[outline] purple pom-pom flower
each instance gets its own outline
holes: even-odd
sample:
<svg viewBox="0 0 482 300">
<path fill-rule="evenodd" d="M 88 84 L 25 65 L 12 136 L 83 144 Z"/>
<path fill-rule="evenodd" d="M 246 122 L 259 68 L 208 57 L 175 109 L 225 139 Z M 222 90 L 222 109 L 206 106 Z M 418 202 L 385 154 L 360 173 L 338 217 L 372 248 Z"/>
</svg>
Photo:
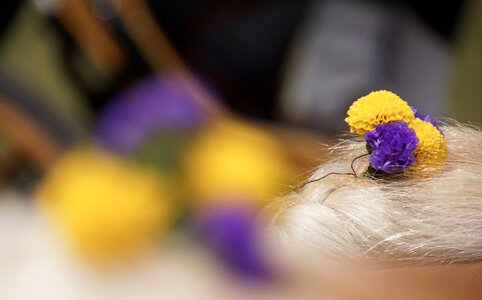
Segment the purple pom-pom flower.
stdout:
<svg viewBox="0 0 482 300">
<path fill-rule="evenodd" d="M 256 223 L 256 210 L 245 205 L 230 203 L 207 208 L 198 220 L 198 224 L 203 240 L 209 244 L 221 259 L 231 270 L 247 279 L 262 280 L 269 279 L 271 275 L 271 271 L 262 254 L 261 247 L 257 240 L 259 232 Z"/>
<path fill-rule="evenodd" d="M 406 122 L 398 121 L 376 125 L 374 130 L 365 133 L 364 138 L 367 142 L 367 146 L 370 151 L 369 161 L 370 165 L 373 169 L 387 173 L 401 172 L 417 161 L 416 160 L 414 152 L 418 142 L 418 139 L 413 129 L 410 128 Z"/>
<path fill-rule="evenodd" d="M 112 99 L 101 116 L 96 129 L 96 136 L 101 145 L 116 152 L 127 153 L 133 152 L 144 140 L 147 136 L 163 129 L 194 129 L 204 118 L 200 107 L 190 92 L 176 76 L 166 75 L 162 76 L 154 75 L 142 80 L 126 90 L 121 92 Z"/>
<path fill-rule="evenodd" d="M 412 110 L 414 113 L 415 117 L 424 121 L 430 123 L 435 127 L 443 134 L 438 124 L 433 118 L 428 115 L 427 115 L 420 113 L 416 107 L 411 106 Z"/>
</svg>

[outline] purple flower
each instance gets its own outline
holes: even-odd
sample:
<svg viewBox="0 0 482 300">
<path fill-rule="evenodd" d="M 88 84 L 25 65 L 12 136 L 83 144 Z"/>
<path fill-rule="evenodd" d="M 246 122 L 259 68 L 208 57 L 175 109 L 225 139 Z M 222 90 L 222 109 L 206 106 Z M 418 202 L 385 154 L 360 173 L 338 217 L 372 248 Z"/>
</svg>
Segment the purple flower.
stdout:
<svg viewBox="0 0 482 300">
<path fill-rule="evenodd" d="M 117 152 L 128 153 L 134 151 L 144 140 L 147 136 L 163 129 L 186 129 L 195 128 L 202 119 L 201 110 L 191 93 L 185 88 L 180 80 L 173 76 L 162 76 L 154 75 L 141 81 L 130 88 L 121 92 L 112 99 L 101 116 L 96 129 L 97 140 L 104 146 Z"/>
<path fill-rule="evenodd" d="M 269 279 L 271 273 L 262 255 L 261 246 L 257 238 L 259 233 L 256 224 L 256 210 L 244 205 L 231 203 L 210 208 L 202 214 L 198 224 L 203 239 L 216 253 L 221 260 L 233 271 L 247 279 Z"/>
<path fill-rule="evenodd" d="M 409 128 L 408 124 L 400 121 L 377 125 L 372 131 L 366 133 L 364 137 L 367 142 L 368 149 L 370 150 L 369 163 L 373 169 L 387 173 L 399 172 L 404 170 L 416 161 L 414 154 L 414 151 L 418 143 L 418 139 L 413 129 Z"/>
<path fill-rule="evenodd" d="M 418 109 L 412 106 L 411 105 L 412 110 L 414 113 L 415 117 L 424 121 L 430 123 L 435 127 L 442 133 L 441 129 L 439 127 L 437 122 L 432 118 L 428 115 L 425 115 L 418 112 Z"/>
</svg>

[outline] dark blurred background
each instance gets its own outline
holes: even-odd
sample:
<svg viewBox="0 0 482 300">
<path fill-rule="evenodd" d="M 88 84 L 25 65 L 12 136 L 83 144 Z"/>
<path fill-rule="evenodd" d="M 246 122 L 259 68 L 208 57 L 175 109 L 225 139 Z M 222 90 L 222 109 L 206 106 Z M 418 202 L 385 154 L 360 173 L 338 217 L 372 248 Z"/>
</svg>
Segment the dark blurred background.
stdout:
<svg viewBox="0 0 482 300">
<path fill-rule="evenodd" d="M 482 1 L 443 1 L 435 4 L 424 1 L 307 1 L 168 0 L 158 1 L 112 0 L 33 0 L 29 1 L 8 1 L 2 4 L 0 23 L 0 93 L 3 104 L 28 120 L 39 132 L 28 134 L 36 138 L 36 143 L 17 137 L 25 126 L 16 126 L 18 130 L 12 131 L 12 119 L 5 125 L 8 138 L 34 154 L 34 164 L 45 165 L 56 148 L 73 143 L 89 131 L 113 95 L 155 72 L 169 72 L 182 66 L 218 95 L 221 103 L 236 113 L 246 117 L 314 130 L 328 137 L 346 129 L 343 121 L 347 106 L 355 99 L 373 90 L 382 89 L 392 90 L 425 113 L 477 123 L 481 121 Z"/>
</svg>

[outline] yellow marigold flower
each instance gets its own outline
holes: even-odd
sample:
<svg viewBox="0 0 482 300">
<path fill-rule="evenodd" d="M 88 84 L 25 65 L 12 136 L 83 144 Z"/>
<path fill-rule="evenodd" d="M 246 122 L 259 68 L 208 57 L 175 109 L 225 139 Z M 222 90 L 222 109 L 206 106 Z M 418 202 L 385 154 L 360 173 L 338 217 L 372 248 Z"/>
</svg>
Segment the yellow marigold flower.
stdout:
<svg viewBox="0 0 482 300">
<path fill-rule="evenodd" d="M 348 116 L 345 120 L 348 124 L 350 128 L 350 132 L 362 135 L 374 129 L 376 125 L 396 121 L 403 121 L 410 123 L 415 118 L 414 113 L 409 105 L 397 95 L 391 92 L 384 90 L 370 92 L 372 93 L 360 98 L 351 105 L 347 112 Z"/>
<path fill-rule="evenodd" d="M 95 260 L 108 260 L 122 258 L 129 256 L 158 239 L 159 234 L 166 230 L 170 222 L 168 194 L 158 175 L 152 171 L 90 148 L 83 148 L 69 153 L 60 159 L 48 173 L 45 179 L 40 185 L 38 193 L 42 206 L 57 223 L 73 246 L 82 253 Z"/>
<path fill-rule="evenodd" d="M 421 166 L 432 166 L 441 164 L 445 161 L 447 154 L 447 145 L 444 137 L 438 129 L 430 123 L 417 118 L 412 121 L 408 126 L 413 129 L 419 141 L 414 152 L 417 161 L 414 167 Z"/>
<path fill-rule="evenodd" d="M 270 199 L 280 193 L 284 192 L 284 188 L 288 186 L 296 173 L 277 140 L 267 133 L 252 125 L 234 120 L 220 120 L 213 123 L 198 135 L 186 153 L 184 161 L 184 166 L 186 181 L 190 186 L 195 199 L 201 204 L 210 204 L 222 201 L 238 199 L 244 201 L 250 201 L 255 205 L 263 205 Z"/>
</svg>

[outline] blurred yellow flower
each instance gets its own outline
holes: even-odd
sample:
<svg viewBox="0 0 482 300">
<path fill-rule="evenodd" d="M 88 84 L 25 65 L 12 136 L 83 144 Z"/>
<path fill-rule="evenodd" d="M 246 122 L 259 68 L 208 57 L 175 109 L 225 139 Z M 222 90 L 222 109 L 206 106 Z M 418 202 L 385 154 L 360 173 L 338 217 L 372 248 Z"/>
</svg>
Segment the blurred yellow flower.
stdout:
<svg viewBox="0 0 482 300">
<path fill-rule="evenodd" d="M 345 120 L 348 124 L 350 128 L 350 132 L 362 135 L 374 129 L 376 125 L 396 121 L 404 121 L 409 123 L 415 118 L 414 113 L 409 105 L 397 95 L 391 92 L 384 90 L 370 92 L 372 93 L 360 98 L 351 105 L 347 112 L 348 116 Z"/>
<path fill-rule="evenodd" d="M 235 120 L 222 120 L 214 123 L 207 127 L 196 139 L 187 153 L 184 167 L 187 180 L 197 201 L 204 203 L 222 201 L 222 199 L 243 199 L 261 205 L 288 188 L 294 175 L 294 170 L 282 151 L 281 145 L 270 135 L 251 125 Z"/>
<path fill-rule="evenodd" d="M 170 220 L 168 215 L 169 207 L 165 190 L 157 174 L 145 169 L 91 148 L 83 148 L 68 154 L 59 160 L 49 172 L 39 188 L 38 198 L 43 206 L 48 209 L 66 232 L 73 244 L 85 254 L 96 259 L 116 258 L 127 256 L 154 241 L 158 235 L 167 229 Z"/>
<path fill-rule="evenodd" d="M 414 152 L 417 161 L 413 167 L 428 166 L 428 167 L 438 165 L 444 162 L 447 156 L 447 145 L 444 137 L 436 127 L 430 123 L 417 118 L 413 120 L 408 126 L 413 129 L 419 141 Z"/>
</svg>

